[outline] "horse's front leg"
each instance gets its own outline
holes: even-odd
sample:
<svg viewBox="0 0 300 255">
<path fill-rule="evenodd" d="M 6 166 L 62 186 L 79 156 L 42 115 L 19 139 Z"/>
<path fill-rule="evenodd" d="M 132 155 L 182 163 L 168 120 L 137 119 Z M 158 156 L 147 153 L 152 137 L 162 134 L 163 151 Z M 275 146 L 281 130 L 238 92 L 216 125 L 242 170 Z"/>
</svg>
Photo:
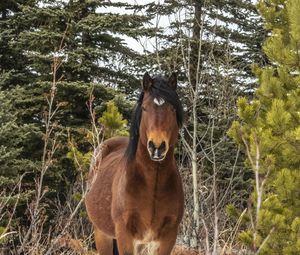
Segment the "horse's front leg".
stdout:
<svg viewBox="0 0 300 255">
<path fill-rule="evenodd" d="M 173 229 L 175 230 L 171 231 L 162 237 L 160 238 L 159 243 L 159 248 L 157 254 L 158 255 L 169 255 L 171 254 L 176 241 L 177 233 L 177 229 Z"/>
<path fill-rule="evenodd" d="M 128 235 L 128 233 L 121 231 L 117 233 L 116 237 L 117 239 L 117 243 L 119 255 L 134 255 L 134 251 L 133 240 L 132 236 Z"/>
<path fill-rule="evenodd" d="M 119 255 L 134 255 L 134 236 L 132 232 L 128 230 L 128 224 L 127 224 L 124 222 L 120 222 L 115 224 L 116 234 L 117 243 L 118 247 Z"/>
</svg>

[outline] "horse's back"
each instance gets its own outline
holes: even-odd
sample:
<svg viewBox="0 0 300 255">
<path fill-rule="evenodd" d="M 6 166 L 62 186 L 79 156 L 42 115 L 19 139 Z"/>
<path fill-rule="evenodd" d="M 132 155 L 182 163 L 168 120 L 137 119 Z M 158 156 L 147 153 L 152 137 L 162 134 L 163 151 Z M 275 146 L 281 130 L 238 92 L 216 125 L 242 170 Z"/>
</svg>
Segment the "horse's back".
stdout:
<svg viewBox="0 0 300 255">
<path fill-rule="evenodd" d="M 89 177 L 89 181 L 90 189 L 86 196 L 85 202 L 89 217 L 95 226 L 100 230 L 110 236 L 114 236 L 114 226 L 111 215 L 112 186 L 112 183 L 116 172 L 123 158 L 128 142 L 128 137 L 114 137 L 103 142 L 99 148 L 95 152 L 94 157 L 91 163 L 91 167 Z"/>
</svg>

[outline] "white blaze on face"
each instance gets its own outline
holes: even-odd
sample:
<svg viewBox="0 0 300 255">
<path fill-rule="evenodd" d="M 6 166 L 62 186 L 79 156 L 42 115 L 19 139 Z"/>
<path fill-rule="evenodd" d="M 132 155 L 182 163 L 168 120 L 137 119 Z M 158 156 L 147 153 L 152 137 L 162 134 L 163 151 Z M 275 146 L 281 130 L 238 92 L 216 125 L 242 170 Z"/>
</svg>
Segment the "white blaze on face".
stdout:
<svg viewBox="0 0 300 255">
<path fill-rule="evenodd" d="M 162 98 L 154 98 L 153 102 L 157 105 L 160 106 L 164 104 L 165 102 L 166 101 Z"/>
</svg>

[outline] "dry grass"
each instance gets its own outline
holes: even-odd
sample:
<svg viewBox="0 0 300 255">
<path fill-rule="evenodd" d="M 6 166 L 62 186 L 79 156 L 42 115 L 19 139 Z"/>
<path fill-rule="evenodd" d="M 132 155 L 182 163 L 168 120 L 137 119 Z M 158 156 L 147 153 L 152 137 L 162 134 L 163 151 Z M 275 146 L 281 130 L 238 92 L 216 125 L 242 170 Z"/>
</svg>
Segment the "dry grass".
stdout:
<svg viewBox="0 0 300 255">
<path fill-rule="evenodd" d="M 97 252 L 93 251 L 88 251 L 84 246 L 83 242 L 80 240 L 72 238 L 69 234 L 65 234 L 58 242 L 58 245 L 62 248 L 67 248 L 73 251 L 77 254 L 84 255 L 97 255 Z M 173 250 L 172 255 L 201 255 L 197 250 L 189 248 L 185 246 L 180 245 L 176 245 Z M 148 254 L 151 255 L 153 254 Z"/>
<path fill-rule="evenodd" d="M 180 245 L 176 245 L 173 250 L 172 255 L 201 255 L 197 250 L 189 248 L 189 247 L 184 246 Z"/>
</svg>

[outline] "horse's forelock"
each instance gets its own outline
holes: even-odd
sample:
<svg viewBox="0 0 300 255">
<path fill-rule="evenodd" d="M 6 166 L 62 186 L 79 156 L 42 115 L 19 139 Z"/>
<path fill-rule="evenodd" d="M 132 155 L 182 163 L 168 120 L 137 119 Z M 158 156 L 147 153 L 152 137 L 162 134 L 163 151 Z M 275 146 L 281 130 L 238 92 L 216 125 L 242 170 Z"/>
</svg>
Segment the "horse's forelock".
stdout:
<svg viewBox="0 0 300 255">
<path fill-rule="evenodd" d="M 176 111 L 177 123 L 179 127 L 181 127 L 183 123 L 183 110 L 181 102 L 177 93 L 177 92 L 168 85 L 168 80 L 162 76 L 158 76 L 154 78 L 154 82 L 153 86 L 149 90 L 152 97 L 157 98 L 162 98 L 174 107 Z"/>
</svg>

